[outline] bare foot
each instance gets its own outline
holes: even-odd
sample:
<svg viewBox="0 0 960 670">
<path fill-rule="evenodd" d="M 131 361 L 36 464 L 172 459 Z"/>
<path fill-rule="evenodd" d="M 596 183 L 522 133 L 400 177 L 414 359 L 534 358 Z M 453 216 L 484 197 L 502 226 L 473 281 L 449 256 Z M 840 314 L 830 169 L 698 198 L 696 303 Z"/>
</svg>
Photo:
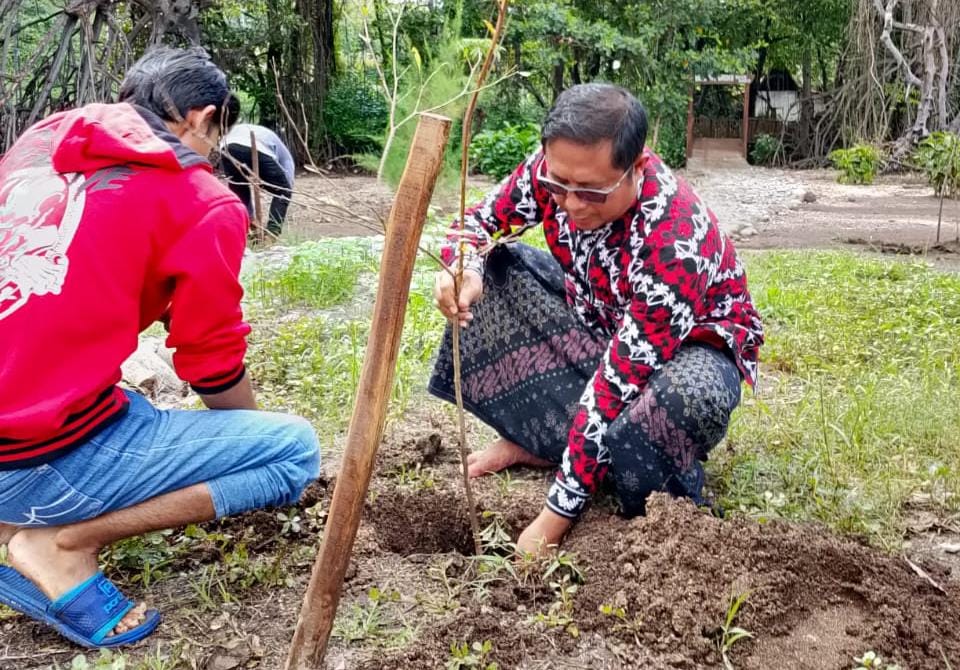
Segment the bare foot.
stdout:
<svg viewBox="0 0 960 670">
<path fill-rule="evenodd" d="M 499 438 L 482 451 L 472 453 L 468 455 L 468 477 L 473 478 L 500 471 L 517 464 L 538 467 L 549 467 L 553 465 L 550 461 L 539 458 L 528 452 L 518 445 L 504 438 Z"/>
<path fill-rule="evenodd" d="M 97 548 L 65 549 L 57 543 L 58 528 L 22 528 L 9 539 L 7 558 L 11 566 L 33 582 L 50 600 L 55 600 L 98 571 Z M 138 626 L 144 619 L 145 607 L 142 603 L 129 612 L 113 630 L 116 635 Z"/>
</svg>

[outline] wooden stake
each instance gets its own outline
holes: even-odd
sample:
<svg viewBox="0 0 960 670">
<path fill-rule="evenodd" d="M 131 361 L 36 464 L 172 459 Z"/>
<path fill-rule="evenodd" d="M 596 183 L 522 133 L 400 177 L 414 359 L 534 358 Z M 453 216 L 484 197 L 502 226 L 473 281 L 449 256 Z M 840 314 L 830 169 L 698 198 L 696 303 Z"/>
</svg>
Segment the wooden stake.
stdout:
<svg viewBox="0 0 960 670">
<path fill-rule="evenodd" d="M 380 266 L 379 283 L 367 348 L 343 457 L 322 541 L 302 608 L 286 665 L 286 670 L 318 670 L 324 658 L 354 540 L 359 526 L 390 397 L 412 274 L 419 242 L 435 184 L 441 168 L 444 150 L 449 136 L 451 121 L 445 117 L 424 114 L 420 117 L 386 228 L 386 238 Z"/>
<path fill-rule="evenodd" d="M 255 223 L 256 227 L 255 234 L 255 240 L 257 244 L 262 244 L 265 239 L 265 230 L 263 222 L 261 187 L 261 182 L 259 172 L 258 150 L 254 131 L 250 131 L 251 166 L 253 177 L 251 184 L 254 205 Z"/>
</svg>

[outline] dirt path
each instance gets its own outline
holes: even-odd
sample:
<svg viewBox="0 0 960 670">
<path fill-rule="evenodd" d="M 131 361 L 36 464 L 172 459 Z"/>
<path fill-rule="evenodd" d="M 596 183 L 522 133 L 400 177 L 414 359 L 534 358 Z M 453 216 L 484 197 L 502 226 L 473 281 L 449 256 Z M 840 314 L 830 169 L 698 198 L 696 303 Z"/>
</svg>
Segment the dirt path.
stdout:
<svg viewBox="0 0 960 670">
<path fill-rule="evenodd" d="M 960 268 L 960 246 L 955 242 L 960 224 L 960 201 L 944 200 L 940 246 L 936 238 L 940 201 L 926 182 L 917 176 L 882 176 L 871 186 L 842 185 L 836 182 L 835 172 L 828 170 L 792 171 L 747 167 L 738 169 L 689 173 L 689 178 L 742 248 L 764 249 L 843 248 L 885 253 L 918 255 L 951 269 Z"/>
<path fill-rule="evenodd" d="M 284 234 L 284 243 L 291 243 L 324 237 L 367 236 L 378 233 L 366 224 L 350 216 L 349 211 L 363 217 L 386 220 L 393 200 L 393 193 L 387 185 L 378 183 L 375 177 L 367 175 L 344 175 L 322 176 L 303 174 L 296 180 L 294 201 L 290 208 Z M 440 216 L 452 217 L 458 206 L 458 195 L 448 187 L 437 193 L 432 204 L 433 210 Z M 482 191 L 494 187 L 494 181 L 482 176 L 471 176 L 468 182 L 468 188 Z M 317 205 L 326 199 L 340 205 L 335 209 L 324 207 L 322 212 Z"/>
</svg>

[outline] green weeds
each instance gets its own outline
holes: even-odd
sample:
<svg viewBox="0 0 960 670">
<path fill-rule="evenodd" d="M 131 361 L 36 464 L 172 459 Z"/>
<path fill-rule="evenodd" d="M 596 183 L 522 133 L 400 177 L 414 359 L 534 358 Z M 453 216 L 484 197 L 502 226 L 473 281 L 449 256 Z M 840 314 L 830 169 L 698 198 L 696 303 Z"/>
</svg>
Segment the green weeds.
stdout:
<svg viewBox="0 0 960 670">
<path fill-rule="evenodd" d="M 435 489 L 435 473 L 432 469 L 423 467 L 421 463 L 417 463 L 414 465 L 401 465 L 392 475 L 398 489 L 409 492 L 421 492 Z"/>
<path fill-rule="evenodd" d="M 106 649 L 100 650 L 96 657 L 90 657 L 86 654 L 79 654 L 72 659 L 69 665 L 65 666 L 55 663 L 50 667 L 56 670 L 171 670 L 184 667 L 180 652 L 176 650 L 166 653 L 161 651 L 159 646 L 152 652 L 148 652 L 139 660 L 132 660 L 122 652 Z"/>
<path fill-rule="evenodd" d="M 482 670 L 498 670 L 498 664 L 489 660 L 493 650 L 493 645 L 488 639 L 481 642 L 474 642 L 470 644 L 465 642 L 459 643 L 452 643 L 450 647 L 451 653 L 446 668 L 450 670 L 460 670 L 466 668 L 476 668 Z"/>
<path fill-rule="evenodd" d="M 390 649 L 404 646 L 414 638 L 416 632 L 414 628 L 406 623 L 398 611 L 401 597 L 398 591 L 382 591 L 375 587 L 369 590 L 366 603 L 353 605 L 343 611 L 337 618 L 331 635 L 349 645 L 360 644 Z"/>
<path fill-rule="evenodd" d="M 345 303 L 352 298 L 363 273 L 374 274 L 377 268 L 377 255 L 372 246 L 372 239 L 359 239 L 345 238 L 305 242 L 296 247 L 288 264 L 282 267 L 260 268 L 245 278 L 246 298 L 250 306 L 257 311 L 279 314 L 294 308 L 324 309 Z"/>
<path fill-rule="evenodd" d="M 751 289 L 767 330 L 767 343 L 761 353 L 765 373 L 756 394 L 748 393 L 730 428 L 728 448 L 716 451 L 711 465 L 712 486 L 719 491 L 725 507 L 759 517 L 780 516 L 800 520 L 819 520 L 841 531 L 863 534 L 886 546 L 896 545 L 902 536 L 905 503 L 919 493 L 946 507 L 957 508 L 960 489 L 960 403 L 952 402 L 960 393 L 960 277 L 935 271 L 923 264 L 874 260 L 845 252 L 781 252 L 750 255 L 748 261 Z"/>
</svg>

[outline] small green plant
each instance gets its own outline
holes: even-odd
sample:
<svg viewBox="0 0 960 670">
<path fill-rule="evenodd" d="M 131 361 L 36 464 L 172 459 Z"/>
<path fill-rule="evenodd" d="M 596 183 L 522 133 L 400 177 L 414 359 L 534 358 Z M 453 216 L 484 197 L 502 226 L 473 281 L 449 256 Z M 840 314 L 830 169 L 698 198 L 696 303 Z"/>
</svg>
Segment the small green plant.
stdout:
<svg viewBox="0 0 960 670">
<path fill-rule="evenodd" d="M 925 172 L 930 184 L 935 188 L 937 195 L 943 194 L 950 197 L 960 196 L 960 136 L 952 133 L 939 131 L 933 133 L 921 141 L 913 156 L 914 163 Z"/>
<path fill-rule="evenodd" d="M 296 508 L 291 508 L 286 512 L 278 512 L 276 516 L 278 521 L 282 523 L 280 534 L 283 536 L 292 535 L 298 535 L 302 532 L 301 517 Z"/>
<path fill-rule="evenodd" d="M 484 554 L 508 554 L 513 553 L 515 546 L 507 529 L 505 522 L 500 514 L 485 509 L 480 515 L 482 520 L 490 522 L 481 530 L 481 544 L 484 550 Z"/>
<path fill-rule="evenodd" d="M 866 185 L 872 184 L 879 169 L 882 158 L 881 152 L 874 146 L 863 144 L 859 144 L 847 149 L 837 149 L 829 154 L 829 158 L 834 167 L 841 172 L 838 178 L 839 183 Z"/>
<path fill-rule="evenodd" d="M 450 644 L 451 655 L 446 666 L 447 670 L 460 670 L 464 668 L 477 668 L 483 670 L 498 670 L 498 664 L 489 660 L 493 647 L 489 639 L 482 642 L 474 642 L 470 644 L 464 642 Z"/>
<path fill-rule="evenodd" d="M 574 583 L 584 583 L 584 576 L 583 572 L 576 563 L 576 555 L 570 553 L 564 550 L 560 550 L 557 554 L 547 559 L 545 569 L 543 575 L 543 580 L 546 581 L 556 574 L 567 574 Z"/>
<path fill-rule="evenodd" d="M 188 550 L 188 546 L 176 544 L 169 541 L 174 531 L 164 530 L 122 540 L 106 548 L 101 555 L 102 560 L 109 568 L 128 573 L 132 581 L 140 581 L 146 588 L 168 574 L 168 566 Z"/>
<path fill-rule="evenodd" d="M 738 615 L 740 610 L 749 596 L 749 592 L 744 592 L 737 596 L 732 596 L 726 612 L 725 618 L 720 628 L 717 644 L 726 670 L 733 670 L 733 666 L 728 656 L 729 651 L 738 642 L 744 639 L 754 637 L 752 633 L 740 627 L 734 626 L 734 622 Z"/>
<path fill-rule="evenodd" d="M 309 530 L 314 531 L 321 531 L 326 522 L 327 510 L 323 508 L 322 501 L 310 507 L 305 508 L 303 512 L 306 518 L 306 523 Z"/>
<path fill-rule="evenodd" d="M 618 607 L 611 604 L 601 604 L 599 610 L 602 614 L 615 620 L 616 622 L 611 629 L 615 632 L 622 631 L 632 634 L 639 644 L 639 634 L 643 627 L 643 621 L 639 615 L 629 616 L 625 607 Z"/>
<path fill-rule="evenodd" d="M 290 544 L 281 542 L 275 555 L 263 554 L 254 557 L 250 556 L 245 544 L 240 543 L 230 551 L 223 554 L 222 561 L 226 583 L 237 586 L 242 590 L 248 589 L 255 585 L 262 584 L 274 586 L 293 586 L 293 580 L 286 570 L 286 566 Z"/>
<path fill-rule="evenodd" d="M 430 490 L 434 489 L 435 485 L 434 472 L 428 469 L 423 469 L 421 462 L 412 467 L 406 464 L 402 465 L 395 471 L 394 476 L 398 488 L 405 491 L 417 492 Z"/>
<path fill-rule="evenodd" d="M 201 610 L 207 612 L 219 612 L 223 605 L 237 601 L 228 589 L 228 579 L 223 575 L 219 565 L 208 565 L 202 571 L 199 579 L 190 583 L 200 603 Z"/>
<path fill-rule="evenodd" d="M 542 624 L 548 628 L 563 628 L 570 636 L 575 638 L 579 637 L 580 631 L 573 618 L 574 610 L 574 598 L 579 586 L 573 582 L 570 574 L 564 574 L 558 579 L 550 582 L 549 585 L 553 592 L 555 599 L 548 607 L 546 612 L 539 612 L 531 618 L 532 622 Z"/>
<path fill-rule="evenodd" d="M 873 651 L 868 651 L 860 657 L 854 658 L 855 663 L 854 670 L 868 669 L 871 670 L 900 670 L 900 666 L 896 664 L 892 664 L 886 663 L 882 657 Z"/>
<path fill-rule="evenodd" d="M 473 139 L 470 146 L 470 158 L 476 171 L 495 178 L 500 179 L 511 173 L 521 161 L 537 149 L 540 142 L 540 129 L 535 123 L 509 124 L 498 130 L 489 130 L 478 133 Z"/>
<path fill-rule="evenodd" d="M 753 146 L 750 151 L 750 156 L 751 162 L 755 165 L 769 165 L 773 160 L 781 146 L 779 140 L 771 135 L 763 133 L 756 136 L 754 140 Z"/>
<path fill-rule="evenodd" d="M 106 649 L 100 651 L 99 656 L 91 661 L 83 654 L 75 656 L 70 663 L 69 670 L 127 670 L 129 666 L 126 659 L 123 654 Z"/>
<path fill-rule="evenodd" d="M 532 620 L 549 628 L 562 628 L 573 637 L 579 637 L 579 629 L 573 618 L 574 608 L 574 597 L 579 587 L 584 581 L 583 571 L 576 565 L 576 556 L 562 550 L 555 554 L 539 560 L 541 571 L 540 581 L 547 583 L 554 597 L 546 613 L 537 613 Z"/>
<path fill-rule="evenodd" d="M 355 604 L 343 615 L 337 618 L 331 635 L 349 644 L 365 643 L 388 648 L 396 648 L 405 645 L 413 638 L 415 631 L 404 623 L 400 617 L 392 612 L 388 605 L 398 603 L 402 597 L 398 591 L 382 591 L 374 586 L 368 591 L 366 604 L 362 605 Z"/>
<path fill-rule="evenodd" d="M 123 653 L 107 649 L 100 650 L 99 655 L 91 660 L 86 654 L 80 654 L 72 658 L 68 666 L 63 666 L 56 662 L 51 666 L 51 670 L 174 670 L 183 666 L 182 652 L 178 647 L 172 651 L 162 652 L 159 646 L 153 651 L 148 653 L 139 661 L 133 661 L 127 658 Z"/>
<path fill-rule="evenodd" d="M 153 652 L 146 654 L 139 663 L 135 666 L 134 670 L 176 670 L 186 665 L 183 656 L 182 647 L 178 645 L 171 650 L 161 651 L 159 643 Z"/>
<path fill-rule="evenodd" d="M 497 485 L 498 492 L 503 497 L 508 497 L 517 489 L 522 486 L 522 482 L 513 479 L 509 471 L 506 470 L 501 473 L 492 473 Z"/>
<path fill-rule="evenodd" d="M 464 589 L 464 585 L 462 581 L 451 575 L 451 569 L 454 564 L 452 558 L 442 562 L 432 564 L 428 569 L 427 573 L 431 580 L 440 586 L 441 590 L 435 591 L 427 589 L 418 591 L 416 598 L 418 603 L 427 612 L 436 615 L 444 615 L 459 610 L 461 606 L 461 595 Z"/>
</svg>

